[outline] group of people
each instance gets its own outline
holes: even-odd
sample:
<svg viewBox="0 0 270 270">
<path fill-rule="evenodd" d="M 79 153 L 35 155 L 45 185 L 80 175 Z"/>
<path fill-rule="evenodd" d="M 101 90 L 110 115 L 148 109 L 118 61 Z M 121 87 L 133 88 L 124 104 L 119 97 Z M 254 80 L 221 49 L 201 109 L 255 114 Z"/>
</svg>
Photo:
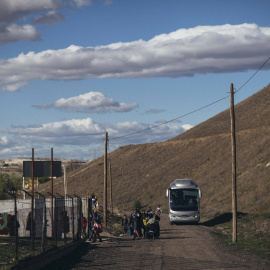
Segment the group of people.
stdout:
<svg viewBox="0 0 270 270">
<path fill-rule="evenodd" d="M 151 225 L 155 224 L 157 231 L 157 238 L 159 237 L 160 233 L 159 220 L 160 222 L 160 215 L 162 210 L 159 205 L 156 210 L 157 211 L 153 211 L 150 207 L 147 212 L 144 210 L 140 211 L 137 207 L 131 214 L 129 220 L 125 214 L 122 220 L 122 224 L 124 235 L 128 233 L 132 236 L 132 240 L 139 239 L 142 237 L 145 239 Z M 89 215 L 89 225 L 88 223 L 90 233 L 88 241 L 96 242 L 98 238 L 100 243 L 102 240 L 100 234 L 102 232 L 102 228 L 100 219 L 96 210 Z M 86 237 L 87 219 L 83 216 L 83 234 L 84 238 Z"/>
<path fill-rule="evenodd" d="M 100 233 L 102 233 L 102 228 L 100 218 L 97 213 L 97 211 L 94 211 L 94 214 L 90 213 L 89 218 L 89 241 L 96 242 L 96 241 L 98 237 L 99 242 L 102 242 L 102 237 L 101 239 Z M 87 221 L 85 217 L 83 217 L 83 229 L 84 239 L 86 236 Z"/>
<path fill-rule="evenodd" d="M 149 229 L 149 225 L 151 224 L 155 224 L 157 228 L 157 237 L 159 237 L 160 231 L 159 223 L 160 217 L 160 215 L 162 211 L 160 207 L 161 206 L 158 206 L 155 212 L 154 212 L 150 207 L 146 213 L 145 210 L 140 211 L 138 208 L 133 211 L 130 216 L 130 217 L 129 221 L 126 215 L 124 215 L 122 221 L 122 225 L 124 234 L 125 236 L 128 232 L 132 236 L 132 240 L 139 239 L 142 237 L 146 238 L 146 235 Z"/>
<path fill-rule="evenodd" d="M 98 215 L 96 210 L 93 215 L 91 213 L 89 218 L 90 224 L 89 223 L 90 230 L 89 241 L 96 242 L 96 241 L 98 237 L 99 242 L 103 242 L 102 241 L 100 234 L 101 232 L 102 234 L 102 229 L 100 217 Z"/>
</svg>

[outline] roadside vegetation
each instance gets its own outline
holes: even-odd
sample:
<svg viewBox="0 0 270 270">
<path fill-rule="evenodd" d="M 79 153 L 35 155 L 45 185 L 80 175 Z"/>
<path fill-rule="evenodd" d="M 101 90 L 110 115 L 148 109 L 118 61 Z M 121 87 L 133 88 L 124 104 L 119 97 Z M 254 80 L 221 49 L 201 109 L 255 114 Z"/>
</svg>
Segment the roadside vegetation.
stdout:
<svg viewBox="0 0 270 270">
<path fill-rule="evenodd" d="M 0 237 L 0 270 L 7 270 L 12 268 L 15 264 L 15 257 L 14 259 L 15 251 L 15 241 L 14 237 Z M 20 237 L 19 239 L 19 243 L 18 254 L 20 258 L 20 261 L 27 260 L 41 255 L 41 239 L 35 239 L 34 251 L 32 251 L 31 240 L 29 237 Z M 57 242 L 57 247 L 55 244 L 55 240 L 53 239 L 47 239 L 46 243 L 46 247 L 47 251 L 56 249 L 61 246 L 64 245 L 64 241 L 61 240 Z"/>
<path fill-rule="evenodd" d="M 10 177 L 4 174 L 0 174 L 0 200 L 7 199 L 8 195 L 9 196 L 6 192 L 10 192 L 17 191 L 22 189 L 22 178 L 20 177 L 16 177 L 14 173 L 12 173 Z"/>
<path fill-rule="evenodd" d="M 9 198 L 9 194 L 8 196 L 7 192 L 11 192 L 12 193 L 16 191 L 18 196 L 20 196 L 21 192 L 23 189 L 23 182 L 22 177 L 18 177 L 15 172 L 10 173 L 12 174 L 0 174 L 0 200 L 8 199 Z M 40 185 L 47 182 L 51 180 L 50 179 L 49 177 L 39 177 L 39 180 L 35 179 L 35 186 L 37 182 L 38 181 Z M 28 190 L 30 185 L 30 190 L 31 188 L 31 179 L 27 178 L 26 177 L 25 182 Z"/>
<path fill-rule="evenodd" d="M 208 226 L 213 229 L 213 233 L 217 236 L 221 243 L 235 247 L 243 250 L 250 251 L 254 253 L 263 258 L 270 259 L 270 214 L 256 214 L 238 213 L 237 222 L 237 242 L 235 243 L 232 242 L 232 226 L 231 213 L 225 213 L 207 221 L 202 222 L 202 225 Z M 205 216 L 202 220 L 208 220 Z"/>
</svg>

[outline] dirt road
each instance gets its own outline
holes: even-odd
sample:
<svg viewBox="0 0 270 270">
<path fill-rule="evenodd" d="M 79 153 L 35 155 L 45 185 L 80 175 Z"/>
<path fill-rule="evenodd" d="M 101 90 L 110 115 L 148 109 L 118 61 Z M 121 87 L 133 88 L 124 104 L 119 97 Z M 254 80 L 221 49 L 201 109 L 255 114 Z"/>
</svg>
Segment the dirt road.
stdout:
<svg viewBox="0 0 270 270">
<path fill-rule="evenodd" d="M 100 243 L 91 243 L 87 244 L 85 252 L 70 265 L 67 269 L 125 269 L 153 269 L 157 270 L 184 269 L 249 269 L 270 269 L 270 264 L 269 260 L 264 260 L 247 252 L 239 251 L 234 248 L 219 244 L 208 228 L 197 225 L 169 225 L 167 215 L 163 215 L 160 222 L 161 232 L 160 239 L 152 239 L 150 240 L 144 239 L 132 241 L 130 236 L 115 238 L 103 233 L 104 242 Z M 60 270 L 60 266 L 56 269 Z"/>
</svg>

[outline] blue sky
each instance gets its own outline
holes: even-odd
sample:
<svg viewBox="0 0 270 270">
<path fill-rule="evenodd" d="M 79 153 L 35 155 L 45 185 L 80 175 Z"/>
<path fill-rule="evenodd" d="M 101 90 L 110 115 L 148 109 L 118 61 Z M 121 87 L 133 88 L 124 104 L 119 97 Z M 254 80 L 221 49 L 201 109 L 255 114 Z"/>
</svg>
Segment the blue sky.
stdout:
<svg viewBox="0 0 270 270">
<path fill-rule="evenodd" d="M 103 154 L 105 131 L 109 136 L 109 152 L 123 145 L 165 141 L 208 119 L 229 107 L 229 98 L 197 112 L 181 118 L 181 116 L 227 96 L 232 82 L 236 89 L 240 88 L 270 56 L 270 23 L 269 18 L 270 0 L 207 1 L 193 0 L 187 1 L 173 0 L 40 0 L 0 0 L 0 102 L 1 106 L 0 143 L 0 159 L 31 157 L 32 148 L 35 148 L 35 157 L 50 157 L 50 149 L 54 147 L 54 158 L 63 158 L 88 160 Z M 235 95 L 235 103 L 242 101 L 269 84 L 270 61 Z M 159 125 L 176 118 L 178 120 Z M 145 129 L 149 129 L 145 132 L 135 133 Z"/>
</svg>

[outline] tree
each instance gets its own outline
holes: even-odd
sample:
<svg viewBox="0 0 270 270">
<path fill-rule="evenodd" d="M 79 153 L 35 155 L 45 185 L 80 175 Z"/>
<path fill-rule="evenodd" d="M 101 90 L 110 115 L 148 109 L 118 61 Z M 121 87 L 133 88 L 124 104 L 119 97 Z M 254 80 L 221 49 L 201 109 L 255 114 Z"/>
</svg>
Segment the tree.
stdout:
<svg viewBox="0 0 270 270">
<path fill-rule="evenodd" d="M 7 175 L 0 174 L 0 199 L 2 200 L 7 198 L 7 194 L 6 191 L 10 192 L 12 191 L 16 191 L 22 189 L 22 180 L 20 177 L 16 177 L 14 173 L 12 173 L 10 180 Z"/>
<path fill-rule="evenodd" d="M 16 178 L 15 173 L 13 173 L 11 174 L 10 183 L 11 187 L 16 190 L 21 190 L 22 188 L 22 186 L 23 182 L 21 177 L 17 177 Z"/>
<path fill-rule="evenodd" d="M 5 178 L 3 174 L 0 174 L 0 199 L 3 199 L 1 200 L 5 199 L 7 194 L 4 192 L 7 188 L 7 186 Z"/>
</svg>

